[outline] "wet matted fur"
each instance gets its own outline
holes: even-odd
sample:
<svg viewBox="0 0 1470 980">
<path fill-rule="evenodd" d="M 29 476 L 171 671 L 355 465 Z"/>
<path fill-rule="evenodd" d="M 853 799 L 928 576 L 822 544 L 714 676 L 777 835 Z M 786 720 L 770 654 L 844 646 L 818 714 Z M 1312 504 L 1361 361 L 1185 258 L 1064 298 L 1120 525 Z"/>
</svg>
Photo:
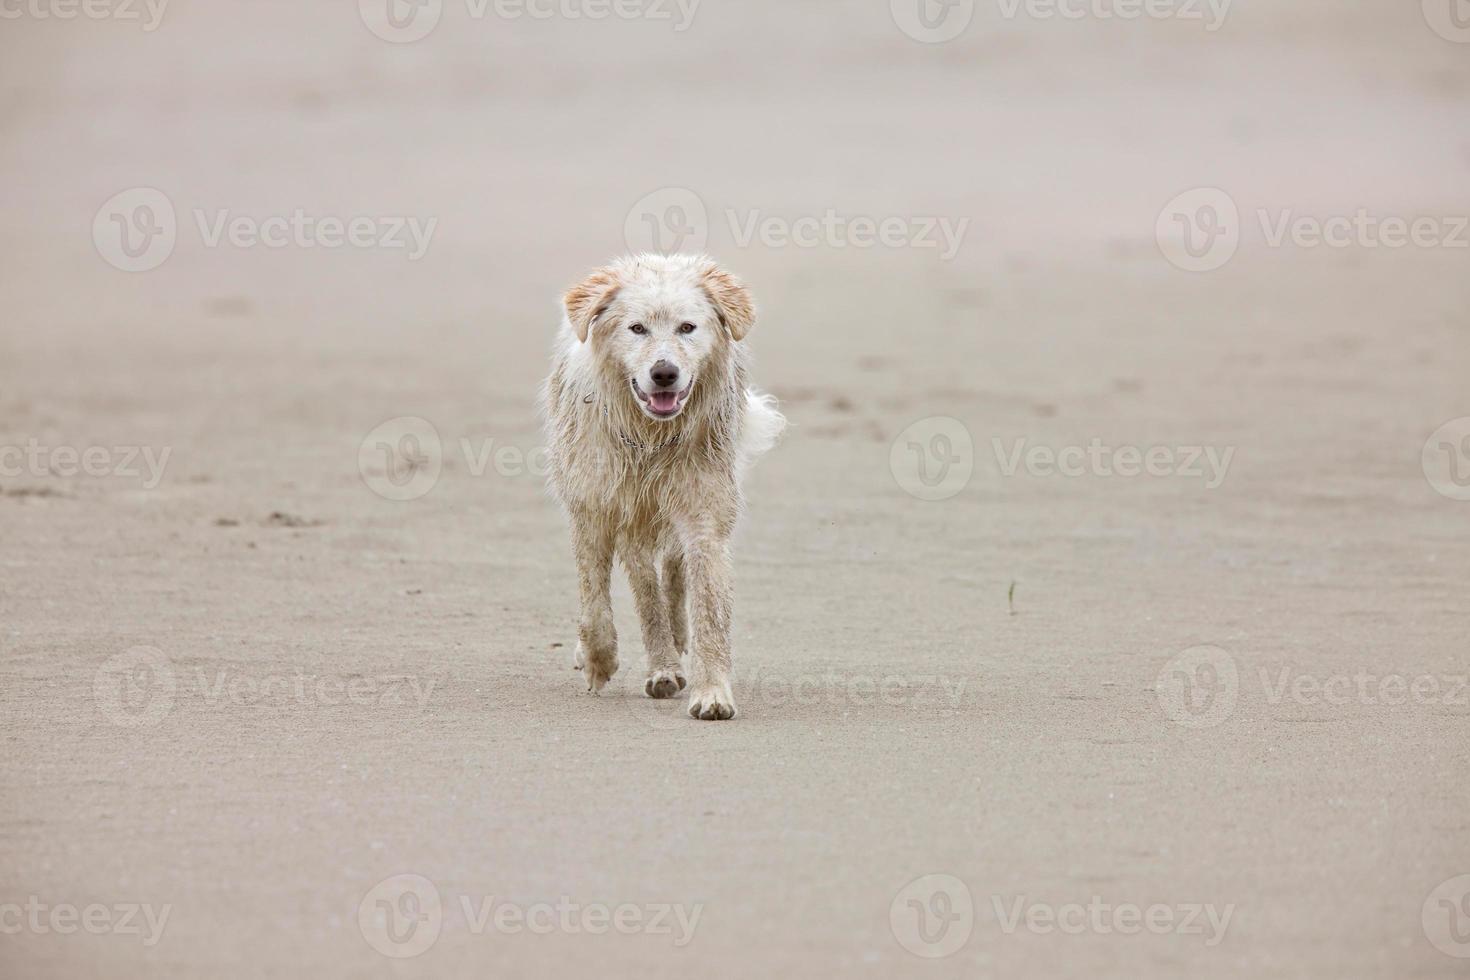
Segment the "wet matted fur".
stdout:
<svg viewBox="0 0 1470 980">
<path fill-rule="evenodd" d="M 786 424 L 773 399 L 748 388 L 745 339 L 756 319 L 750 294 L 744 285 L 705 256 L 644 255 L 616 260 L 569 290 L 544 397 L 551 487 L 568 514 L 579 578 L 580 614 L 576 660 L 592 692 L 599 692 L 620 666 L 609 591 L 614 555 L 624 564 L 637 607 L 649 666 L 644 691 L 654 698 L 673 697 L 687 685 L 681 657 L 692 652 L 689 714 L 707 720 L 730 719 L 737 713 L 730 684 L 732 589 L 730 538 L 742 507 L 741 478 L 753 460 L 772 446 Z"/>
</svg>

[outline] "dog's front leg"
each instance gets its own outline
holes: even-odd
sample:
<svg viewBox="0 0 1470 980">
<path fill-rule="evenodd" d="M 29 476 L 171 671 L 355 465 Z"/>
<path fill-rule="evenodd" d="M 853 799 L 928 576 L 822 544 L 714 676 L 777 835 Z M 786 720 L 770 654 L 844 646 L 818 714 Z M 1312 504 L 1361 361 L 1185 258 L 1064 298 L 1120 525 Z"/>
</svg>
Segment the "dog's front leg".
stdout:
<svg viewBox="0 0 1470 980">
<path fill-rule="evenodd" d="M 669 623 L 669 610 L 663 594 L 669 583 L 661 587 L 653 550 L 647 547 L 639 548 L 624 542 L 628 546 L 620 548 L 641 623 L 644 646 L 648 656 L 648 674 L 645 681 L 645 693 L 650 697 L 661 699 L 673 697 L 687 685 Z"/>
<path fill-rule="evenodd" d="M 693 616 L 694 676 L 688 710 L 692 717 L 707 720 L 732 719 L 736 713 L 731 684 L 730 632 L 733 601 L 731 564 L 728 531 L 701 523 L 690 529 L 685 539 L 685 565 L 687 586 L 690 590 Z"/>
<path fill-rule="evenodd" d="M 593 513 L 573 513 L 571 521 L 573 544 L 579 575 L 580 613 L 576 666 L 584 671 L 589 691 L 598 692 L 618 670 L 617 639 L 610 598 L 610 582 L 614 548 L 614 535 Z"/>
</svg>

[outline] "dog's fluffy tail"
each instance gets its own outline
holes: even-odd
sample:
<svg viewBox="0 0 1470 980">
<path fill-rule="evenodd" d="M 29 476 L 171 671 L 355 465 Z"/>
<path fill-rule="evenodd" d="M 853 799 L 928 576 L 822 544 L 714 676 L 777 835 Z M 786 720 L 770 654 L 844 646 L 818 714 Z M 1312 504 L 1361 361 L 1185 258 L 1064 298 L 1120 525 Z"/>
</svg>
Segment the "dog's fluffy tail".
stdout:
<svg viewBox="0 0 1470 980">
<path fill-rule="evenodd" d="M 745 410 L 737 450 L 737 476 L 742 479 L 756 459 L 772 448 L 786 427 L 786 420 L 779 410 L 777 400 L 774 396 L 747 389 Z"/>
</svg>

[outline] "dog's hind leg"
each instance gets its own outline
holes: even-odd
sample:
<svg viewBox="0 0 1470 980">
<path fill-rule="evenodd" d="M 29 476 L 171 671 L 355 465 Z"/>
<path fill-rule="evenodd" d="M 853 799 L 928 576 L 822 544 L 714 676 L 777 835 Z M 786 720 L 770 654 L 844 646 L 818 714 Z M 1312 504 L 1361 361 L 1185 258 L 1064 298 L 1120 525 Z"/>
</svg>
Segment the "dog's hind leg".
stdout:
<svg viewBox="0 0 1470 980">
<path fill-rule="evenodd" d="M 645 683 L 645 694 L 658 699 L 673 697 L 686 686 L 686 679 L 680 665 L 679 654 L 671 628 L 665 590 L 661 588 L 653 549 L 645 546 L 628 548 L 625 541 L 620 553 L 628 574 L 642 628 L 643 641 L 648 657 L 648 673 Z"/>
<path fill-rule="evenodd" d="M 687 653 L 689 640 L 684 559 L 682 551 L 676 550 L 666 555 L 663 560 L 662 573 L 663 594 L 667 606 L 670 629 L 675 649 L 681 657 Z"/>
<path fill-rule="evenodd" d="M 589 691 L 598 692 L 618 670 L 617 639 L 611 604 L 610 583 L 614 549 L 614 535 L 591 514 L 573 514 L 571 522 L 573 543 L 579 575 L 580 615 L 576 666 L 584 671 Z"/>
</svg>

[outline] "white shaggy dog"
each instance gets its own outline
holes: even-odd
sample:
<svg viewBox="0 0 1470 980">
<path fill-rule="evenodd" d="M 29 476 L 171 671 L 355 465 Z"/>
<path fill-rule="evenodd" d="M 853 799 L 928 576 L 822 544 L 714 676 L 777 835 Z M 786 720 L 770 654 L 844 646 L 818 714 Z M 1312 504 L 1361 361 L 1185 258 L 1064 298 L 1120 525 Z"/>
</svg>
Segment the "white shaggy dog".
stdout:
<svg viewBox="0 0 1470 980">
<path fill-rule="evenodd" d="M 565 294 L 565 313 L 544 394 L 552 487 L 569 515 L 580 586 L 580 618 L 576 662 L 593 692 L 599 692 L 620 666 L 610 598 L 610 576 L 615 553 L 624 563 L 636 603 L 649 665 L 644 691 L 653 698 L 673 697 L 687 685 L 680 659 L 693 642 L 690 716 L 710 720 L 730 719 L 737 713 L 731 689 L 730 633 L 733 603 L 730 540 L 742 503 L 740 481 L 751 461 L 771 447 L 786 424 L 771 398 L 747 389 L 745 338 L 754 323 L 753 303 L 745 286 L 706 257 L 644 255 L 621 259 L 597 271 Z"/>
</svg>

